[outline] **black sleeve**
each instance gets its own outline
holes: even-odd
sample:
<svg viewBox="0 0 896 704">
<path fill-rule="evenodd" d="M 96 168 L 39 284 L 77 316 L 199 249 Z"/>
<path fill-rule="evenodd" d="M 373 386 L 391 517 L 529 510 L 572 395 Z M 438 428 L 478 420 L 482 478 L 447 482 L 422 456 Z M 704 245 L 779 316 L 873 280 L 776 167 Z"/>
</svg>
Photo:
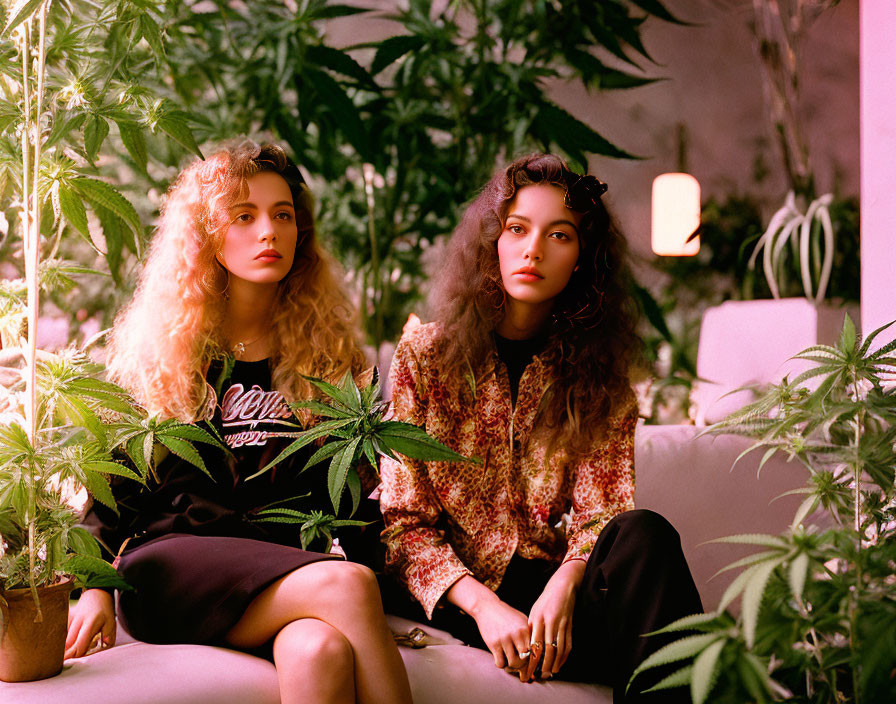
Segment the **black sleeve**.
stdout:
<svg viewBox="0 0 896 704">
<path fill-rule="evenodd" d="M 139 521 L 148 491 L 144 486 L 133 480 L 118 476 L 111 476 L 110 486 L 118 508 L 118 514 L 111 508 L 93 499 L 89 500 L 82 515 L 80 525 L 98 540 L 103 548 L 107 558 L 112 559 L 118 555 L 125 541 L 141 532 Z"/>
</svg>

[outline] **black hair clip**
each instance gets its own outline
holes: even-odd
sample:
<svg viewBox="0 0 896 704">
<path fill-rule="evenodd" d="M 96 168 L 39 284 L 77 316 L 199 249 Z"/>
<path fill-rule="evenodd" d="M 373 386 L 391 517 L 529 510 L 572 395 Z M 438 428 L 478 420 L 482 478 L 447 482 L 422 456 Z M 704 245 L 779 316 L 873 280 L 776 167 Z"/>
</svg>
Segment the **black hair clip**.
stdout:
<svg viewBox="0 0 896 704">
<path fill-rule="evenodd" d="M 291 161 L 288 161 L 286 167 L 283 169 L 282 174 L 288 182 L 291 181 L 296 184 L 306 185 L 304 177 L 296 164 Z"/>
<path fill-rule="evenodd" d="M 608 189 L 608 185 L 591 175 L 580 176 L 568 186 L 565 201 L 566 207 L 573 211 L 584 213 L 588 212 L 597 206 L 602 196 Z"/>
</svg>

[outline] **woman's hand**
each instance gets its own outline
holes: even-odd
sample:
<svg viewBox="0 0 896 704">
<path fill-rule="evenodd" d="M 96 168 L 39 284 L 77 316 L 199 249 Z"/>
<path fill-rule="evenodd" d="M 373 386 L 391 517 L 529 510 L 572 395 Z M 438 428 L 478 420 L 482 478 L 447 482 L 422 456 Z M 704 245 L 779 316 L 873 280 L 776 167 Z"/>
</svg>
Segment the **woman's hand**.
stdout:
<svg viewBox="0 0 896 704">
<path fill-rule="evenodd" d="M 519 672 L 521 681 L 530 681 L 531 675 L 526 675 L 531 657 L 524 655 L 530 651 L 530 636 L 529 627 L 525 614 L 503 602 L 490 590 L 471 576 L 467 575 L 458 580 L 446 593 L 448 600 L 471 615 L 476 622 L 483 640 L 494 658 L 496 667 Z"/>
<path fill-rule="evenodd" d="M 531 639 L 533 655 L 524 674 L 529 679 L 535 674 L 540 654 L 545 653 L 541 664 L 541 678 L 550 678 L 557 673 L 565 662 L 571 650 L 572 638 L 572 620 L 576 594 L 584 576 L 586 562 L 579 560 L 572 560 L 560 566 L 548 582 L 541 595 L 532 607 L 528 620 L 528 624 L 532 634 Z"/>
<path fill-rule="evenodd" d="M 113 595 L 101 589 L 89 589 L 84 591 L 69 615 L 69 624 L 65 647 L 65 659 L 81 657 L 90 651 L 97 637 L 101 636 L 101 647 L 105 649 L 115 645 L 116 625 Z"/>
<path fill-rule="evenodd" d="M 496 597 L 481 605 L 474 617 L 483 640 L 494 657 L 496 667 L 518 672 L 521 681 L 529 681 L 532 675 L 526 675 L 531 656 L 521 657 L 521 654 L 530 653 L 530 633 L 526 615 Z"/>
</svg>

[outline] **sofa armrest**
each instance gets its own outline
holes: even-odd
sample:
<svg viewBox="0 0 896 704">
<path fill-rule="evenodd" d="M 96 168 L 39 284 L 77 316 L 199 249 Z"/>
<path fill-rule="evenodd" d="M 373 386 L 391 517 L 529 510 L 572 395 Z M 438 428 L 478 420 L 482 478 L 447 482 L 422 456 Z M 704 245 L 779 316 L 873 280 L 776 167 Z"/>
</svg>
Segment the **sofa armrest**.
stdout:
<svg viewBox="0 0 896 704">
<path fill-rule="evenodd" d="M 683 425 L 654 426 L 642 425 L 637 429 L 635 446 L 636 506 L 654 510 L 666 517 L 680 533 L 683 548 L 706 610 L 716 608 L 725 589 L 735 575 L 734 571 L 711 579 L 718 570 L 753 550 L 746 546 L 705 543 L 716 538 L 745 533 L 779 533 L 788 527 L 801 500 L 799 496 L 776 497 L 805 483 L 807 472 L 798 462 L 787 462 L 781 455 L 771 459 L 756 476 L 762 451 L 751 453 L 733 466 L 739 454 L 750 446 L 751 440 L 737 436 L 697 437 L 702 428 Z"/>
</svg>

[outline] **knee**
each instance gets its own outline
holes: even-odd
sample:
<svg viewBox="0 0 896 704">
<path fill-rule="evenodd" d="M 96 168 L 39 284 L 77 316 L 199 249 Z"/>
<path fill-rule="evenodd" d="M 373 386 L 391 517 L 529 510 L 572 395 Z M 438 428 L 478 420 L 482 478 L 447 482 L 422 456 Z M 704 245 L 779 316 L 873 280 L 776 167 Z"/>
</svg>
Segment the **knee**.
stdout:
<svg viewBox="0 0 896 704">
<path fill-rule="evenodd" d="M 339 569 L 333 569 L 329 579 L 330 588 L 338 595 L 352 596 L 367 601 L 380 599 L 378 586 L 375 574 L 371 569 L 361 564 L 350 562 L 334 562 L 334 566 Z"/>
<path fill-rule="evenodd" d="M 317 572 L 315 580 L 318 594 L 331 596 L 334 600 L 348 607 L 355 605 L 366 606 L 373 604 L 380 606 L 381 601 L 375 573 L 366 566 L 351 562 L 334 560 L 317 564 L 321 567 Z"/>
<path fill-rule="evenodd" d="M 274 657 L 278 670 L 289 671 L 298 668 L 303 672 L 350 672 L 353 667 L 354 659 L 351 645 L 342 633 L 325 623 L 314 619 L 303 619 L 292 622 L 279 631 L 274 642 Z"/>
<path fill-rule="evenodd" d="M 619 529 L 640 542 L 659 547 L 667 547 L 680 546 L 680 536 L 672 524 L 664 517 L 658 513 L 648 509 L 637 509 L 621 514 L 614 519 L 619 521 Z"/>
</svg>

